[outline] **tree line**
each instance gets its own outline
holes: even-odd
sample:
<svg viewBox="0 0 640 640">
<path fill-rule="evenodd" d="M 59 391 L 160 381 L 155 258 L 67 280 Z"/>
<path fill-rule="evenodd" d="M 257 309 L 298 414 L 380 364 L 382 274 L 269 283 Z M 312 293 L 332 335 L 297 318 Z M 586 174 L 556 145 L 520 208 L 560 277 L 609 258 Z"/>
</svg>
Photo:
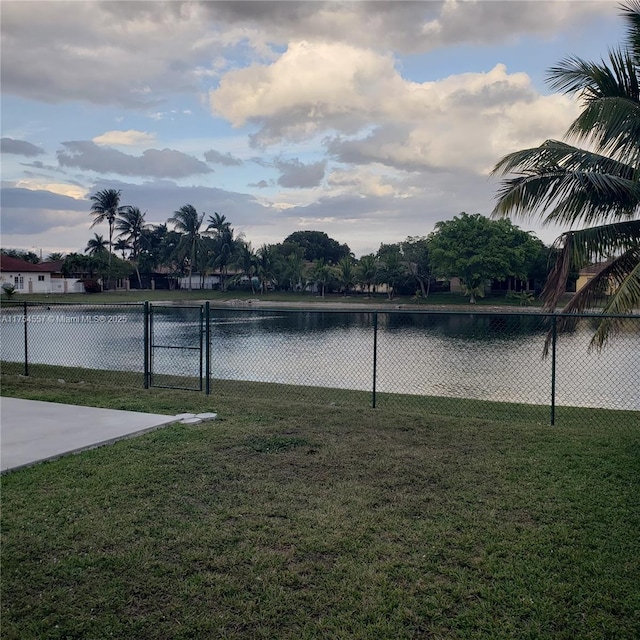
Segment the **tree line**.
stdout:
<svg viewBox="0 0 640 640">
<path fill-rule="evenodd" d="M 66 274 L 83 273 L 103 280 L 107 287 L 111 280 L 135 275 L 138 287 L 142 288 L 141 273 L 148 274 L 161 271 L 174 278 L 185 277 L 191 291 L 197 273 L 202 288 L 206 275 L 217 274 L 222 292 L 229 287 L 243 286 L 265 293 L 270 290 L 296 291 L 315 290 L 322 296 L 329 291 L 349 295 L 357 288 L 370 296 L 382 285 L 390 299 L 399 293 L 427 298 L 435 281 L 458 277 L 473 303 L 491 280 L 505 280 L 510 288 L 528 288 L 533 280 L 539 287 L 546 277 L 549 249 L 532 233 L 523 231 L 507 220 L 491 220 L 479 214 L 470 215 L 463 213 L 448 221 L 439 222 L 429 236 L 408 237 L 402 242 L 380 245 L 378 251 L 356 259 L 348 244 L 341 244 L 324 232 L 308 230 L 293 232 L 280 243 L 263 245 L 255 251 L 242 233 L 237 233 L 225 215 L 216 212 L 208 216 L 190 204 L 183 205 L 162 224 L 146 224 L 144 213 L 136 206 L 121 206 L 121 191 L 106 189 L 91 196 L 93 225 L 108 223 L 108 236 L 94 233 L 83 253 L 71 253 L 65 259 L 62 270 Z M 50 258 L 60 259 L 64 256 L 51 254 Z"/>
</svg>

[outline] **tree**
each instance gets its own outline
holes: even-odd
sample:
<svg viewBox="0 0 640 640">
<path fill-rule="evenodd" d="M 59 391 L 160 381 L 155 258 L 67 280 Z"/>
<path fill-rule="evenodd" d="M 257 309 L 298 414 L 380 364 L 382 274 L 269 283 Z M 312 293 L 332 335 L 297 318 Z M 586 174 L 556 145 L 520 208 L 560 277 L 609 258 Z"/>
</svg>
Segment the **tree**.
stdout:
<svg viewBox="0 0 640 640">
<path fill-rule="evenodd" d="M 210 215 L 207 222 L 209 223 L 205 231 L 213 231 L 217 234 L 221 234 L 222 232 L 227 231 L 231 229 L 230 223 L 226 220 L 226 216 L 220 214 L 214 211 L 214 215 Z"/>
<path fill-rule="evenodd" d="M 55 262 L 60 261 L 65 259 L 65 254 L 61 252 L 53 252 L 48 255 L 47 260 L 49 262 Z"/>
<path fill-rule="evenodd" d="M 429 238 L 432 264 L 436 274 L 447 278 L 460 277 L 472 305 L 476 303 L 476 295 L 483 295 L 485 285 L 492 279 L 503 280 L 512 276 L 523 277 L 526 252 L 521 247 L 531 238 L 530 234 L 521 231 L 508 220 L 491 220 L 479 214 L 469 215 L 464 212 L 451 220 L 438 222 L 435 230 Z"/>
<path fill-rule="evenodd" d="M 305 267 L 305 263 L 303 259 L 301 250 L 291 252 L 279 260 L 279 265 L 282 275 L 283 281 L 289 282 L 289 286 L 292 290 L 299 289 L 303 289 L 303 283 Z"/>
<path fill-rule="evenodd" d="M 91 256 L 96 256 L 97 254 L 106 253 L 107 249 L 107 242 L 101 234 L 94 233 L 94 237 L 89 240 L 85 249 L 85 253 L 87 253 Z"/>
<path fill-rule="evenodd" d="M 515 176 L 503 180 L 498 192 L 494 216 L 514 215 L 540 218 L 545 223 L 561 223 L 571 228 L 555 240 L 558 256 L 542 293 L 545 309 L 554 310 L 565 290 L 569 272 L 589 262 L 601 263 L 594 278 L 571 298 L 561 311 L 565 313 L 581 312 L 589 307 L 608 290 L 612 292 L 603 308 L 603 313 L 622 314 L 632 312 L 640 303 L 640 109 L 640 1 L 633 0 L 621 6 L 628 28 L 626 43 L 610 51 L 608 60 L 595 63 L 571 56 L 549 70 L 548 80 L 553 89 L 580 96 L 582 111 L 566 133 L 565 140 L 588 144 L 588 149 L 550 139 L 539 146 L 509 154 L 497 163 L 493 174 Z M 611 331 L 619 327 L 620 319 L 605 318 L 599 324 L 591 345 L 603 347 Z"/>
<path fill-rule="evenodd" d="M 94 218 L 91 228 L 107 220 L 109 228 L 108 247 L 109 258 L 108 259 L 109 270 L 111 266 L 111 259 L 113 240 L 113 232 L 116 218 L 121 209 L 120 204 L 121 191 L 113 189 L 104 189 L 91 196 L 90 200 L 92 201 L 91 212 Z M 108 282 L 110 278 L 110 271 L 107 277 Z"/>
<path fill-rule="evenodd" d="M 8 249 L 0 248 L 0 253 L 1 253 L 10 257 L 17 258 L 33 264 L 39 264 L 41 261 L 38 255 L 31 251 L 27 251 L 15 249 Z"/>
<path fill-rule="evenodd" d="M 377 257 L 373 254 L 369 254 L 361 257 L 357 270 L 357 276 L 358 282 L 367 288 L 367 294 L 369 298 L 371 295 L 371 286 L 376 283 L 379 269 L 379 263 Z"/>
<path fill-rule="evenodd" d="M 356 279 L 356 270 L 355 263 L 351 256 L 341 258 L 337 266 L 337 278 L 344 291 L 345 297 L 348 296 L 350 289 L 355 285 Z"/>
<path fill-rule="evenodd" d="M 184 257 L 188 258 L 188 267 L 189 291 L 192 291 L 192 277 L 193 267 L 197 262 L 199 245 L 201 237 L 200 230 L 205 214 L 199 215 L 197 211 L 192 205 L 188 204 L 175 211 L 173 216 L 168 219 L 169 223 L 174 225 L 176 230 L 182 235 L 179 245 L 176 249 L 179 257 Z"/>
<path fill-rule="evenodd" d="M 214 239 L 214 249 L 216 253 L 213 264 L 219 270 L 220 278 L 221 290 L 225 292 L 225 281 L 227 274 L 229 264 L 233 261 L 233 258 L 238 248 L 238 238 L 234 236 L 234 230 L 229 226 L 223 228 Z"/>
<path fill-rule="evenodd" d="M 115 223 L 115 228 L 118 232 L 118 238 L 125 240 L 131 249 L 132 253 L 132 259 L 137 260 L 139 256 L 141 248 L 141 241 L 144 230 L 146 226 L 145 219 L 145 213 L 142 213 L 138 207 L 132 206 L 126 206 L 121 209 Z"/>
<path fill-rule="evenodd" d="M 401 250 L 407 271 L 408 275 L 415 280 L 419 287 L 422 297 L 428 297 L 431 283 L 433 279 L 429 246 L 429 240 L 425 237 L 413 237 L 409 236 L 400 245 Z"/>
<path fill-rule="evenodd" d="M 132 206 L 126 206 L 121 209 L 119 216 L 116 220 L 115 227 L 118 232 L 119 243 L 124 243 L 122 247 L 124 260 L 124 249 L 131 249 L 131 254 L 130 258 L 134 262 L 139 288 L 142 289 L 142 283 L 138 261 L 141 249 L 141 243 L 145 226 L 145 215 L 138 207 Z"/>
<path fill-rule="evenodd" d="M 125 260 L 126 258 L 126 252 L 132 248 L 127 241 L 121 238 L 117 240 L 114 244 L 114 251 L 120 251 L 122 255 L 122 259 Z"/>
<path fill-rule="evenodd" d="M 389 300 L 392 300 L 396 288 L 401 281 L 406 278 L 407 273 L 406 264 L 404 263 L 399 244 L 383 244 L 379 248 L 377 257 L 379 266 L 378 279 L 379 281 L 387 284 L 387 293 Z"/>
<path fill-rule="evenodd" d="M 284 243 L 294 243 L 301 247 L 304 251 L 304 259 L 310 262 L 321 259 L 330 264 L 336 264 L 342 258 L 352 254 L 347 244 L 341 245 L 336 241 L 323 232 L 306 230 L 292 233 L 284 240 Z"/>
<path fill-rule="evenodd" d="M 256 255 L 253 251 L 249 242 L 241 240 L 239 241 L 238 250 L 234 258 L 233 265 L 240 269 L 241 273 L 248 278 L 251 286 L 252 294 L 255 294 L 253 279 L 257 272 L 258 268 L 258 260 Z"/>
<path fill-rule="evenodd" d="M 331 266 L 325 263 L 324 259 L 320 258 L 312 263 L 309 271 L 310 279 L 318 285 L 320 289 L 321 295 L 324 299 L 325 294 L 325 290 L 333 275 Z"/>
<path fill-rule="evenodd" d="M 274 282 L 276 261 L 274 252 L 271 246 L 264 243 L 257 252 L 256 257 L 256 272 L 260 280 L 262 292 L 266 294 L 269 286 Z"/>
</svg>

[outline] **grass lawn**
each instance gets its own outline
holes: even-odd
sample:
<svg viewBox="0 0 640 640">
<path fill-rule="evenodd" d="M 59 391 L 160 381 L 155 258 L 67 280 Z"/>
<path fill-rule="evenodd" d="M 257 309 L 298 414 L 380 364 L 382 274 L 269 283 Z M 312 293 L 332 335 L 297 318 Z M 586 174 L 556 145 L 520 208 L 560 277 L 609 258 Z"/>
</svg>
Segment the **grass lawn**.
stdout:
<svg viewBox="0 0 640 640">
<path fill-rule="evenodd" d="M 111 303 L 116 304 L 150 301 L 184 301 L 191 302 L 208 300 L 213 304 L 223 304 L 230 300 L 247 300 L 284 303 L 324 303 L 329 305 L 362 304 L 378 307 L 405 305 L 427 308 L 431 306 L 463 306 L 469 304 L 469 296 L 452 293 L 434 293 L 423 299 L 417 299 L 412 296 L 395 296 L 391 302 L 385 294 L 378 294 L 368 297 L 364 294 L 353 294 L 346 297 L 340 294 L 327 294 L 324 298 L 313 294 L 275 291 L 264 294 L 253 295 L 250 291 L 230 291 L 224 292 L 208 290 L 177 290 L 173 291 L 163 290 L 132 290 L 128 291 L 109 291 L 96 294 L 22 294 L 13 296 L 12 301 L 31 302 L 93 304 Z M 504 306 L 522 309 L 517 300 L 507 298 L 503 295 L 496 294 L 477 299 L 477 306 Z M 531 306 L 538 307 L 542 304 L 536 299 Z M 7 298 L 2 296 L 3 302 Z"/>
<path fill-rule="evenodd" d="M 2 394 L 160 413 L 217 410 L 219 420 L 199 425 L 176 425 L 133 439 L 2 476 L 2 639 L 370 638 L 467 638 L 634 639 L 640 637 L 640 511 L 639 507 L 640 431 L 636 422 L 589 424 L 568 420 L 556 428 L 525 421 L 453 417 L 428 413 L 330 405 L 320 396 L 282 403 L 275 394 L 240 393 L 231 386 L 215 397 L 192 392 L 109 387 L 88 383 L 79 390 L 44 379 L 25 380 L 5 375 Z"/>
</svg>

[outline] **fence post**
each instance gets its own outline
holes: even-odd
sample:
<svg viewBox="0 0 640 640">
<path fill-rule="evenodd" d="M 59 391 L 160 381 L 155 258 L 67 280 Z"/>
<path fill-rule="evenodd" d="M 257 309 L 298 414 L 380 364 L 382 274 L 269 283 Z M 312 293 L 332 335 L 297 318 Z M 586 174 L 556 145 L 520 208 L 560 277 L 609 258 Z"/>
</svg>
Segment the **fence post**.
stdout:
<svg viewBox="0 0 640 640">
<path fill-rule="evenodd" d="M 210 368 L 211 363 L 210 358 L 211 355 L 210 350 L 210 302 L 206 300 L 205 305 L 205 376 L 206 374 L 205 389 L 206 395 L 210 395 Z"/>
<path fill-rule="evenodd" d="M 144 301 L 144 318 L 143 322 L 144 342 L 144 388 L 149 389 L 149 364 L 150 342 L 149 319 L 149 301 Z"/>
<path fill-rule="evenodd" d="M 555 314 L 552 318 L 552 370 L 551 387 L 551 412 L 550 421 L 551 427 L 555 425 L 556 392 L 556 355 L 557 333 L 557 318 Z"/>
<path fill-rule="evenodd" d="M 373 367 L 372 390 L 372 408 L 376 409 L 376 388 L 377 366 L 377 345 L 378 323 L 378 312 L 376 311 L 374 312 L 373 321 L 374 336 L 373 343 Z"/>
<path fill-rule="evenodd" d="M 24 301 L 23 319 L 24 329 L 24 375 L 27 376 L 29 375 L 28 350 L 28 316 L 27 301 Z"/>
</svg>

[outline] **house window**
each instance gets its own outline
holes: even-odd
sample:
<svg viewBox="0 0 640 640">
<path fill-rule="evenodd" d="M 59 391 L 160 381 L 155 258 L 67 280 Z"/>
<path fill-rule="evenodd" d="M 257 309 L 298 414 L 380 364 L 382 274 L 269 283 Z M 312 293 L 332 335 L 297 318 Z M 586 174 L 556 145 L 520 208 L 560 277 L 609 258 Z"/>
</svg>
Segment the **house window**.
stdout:
<svg viewBox="0 0 640 640">
<path fill-rule="evenodd" d="M 43 275 L 38 275 L 38 281 L 40 282 L 44 282 L 45 280 L 45 276 Z"/>
<path fill-rule="evenodd" d="M 16 276 L 14 276 L 14 285 L 17 290 L 23 290 L 24 288 L 24 277 L 20 275 Z"/>
</svg>

